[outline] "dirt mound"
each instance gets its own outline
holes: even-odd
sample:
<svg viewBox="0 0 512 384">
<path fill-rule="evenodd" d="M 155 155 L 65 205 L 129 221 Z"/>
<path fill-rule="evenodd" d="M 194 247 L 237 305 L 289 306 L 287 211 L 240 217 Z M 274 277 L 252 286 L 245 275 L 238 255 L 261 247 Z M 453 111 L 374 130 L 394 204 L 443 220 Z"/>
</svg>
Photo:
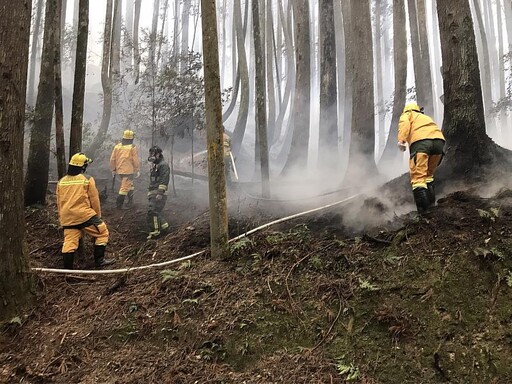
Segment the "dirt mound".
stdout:
<svg viewBox="0 0 512 384">
<path fill-rule="evenodd" d="M 457 192 L 447 196 L 424 218 L 396 213 L 388 203 L 371 197 L 279 224 L 231 244 L 231 259 L 215 260 L 206 253 L 163 270 L 150 270 L 111 276 L 78 276 L 38 275 L 37 304 L 32 312 L 14 321 L 3 330 L 0 337 L 0 382 L 57 383 L 191 383 L 195 382 L 270 383 L 341 383 L 347 381 L 366 383 L 483 383 L 506 383 L 512 381 L 512 308 L 509 304 L 512 298 L 512 194 L 504 191 L 486 200 L 466 192 Z M 173 230 L 165 238 L 145 242 L 144 231 L 145 214 L 142 200 L 136 210 L 119 212 L 106 203 L 104 215 L 113 235 L 109 250 L 118 260 L 118 267 L 142 265 L 180 257 L 208 247 L 209 228 L 204 199 L 199 204 L 193 193 L 180 193 L 167 204 Z M 28 240 L 32 266 L 59 266 L 60 232 L 52 205 L 44 210 L 27 210 Z M 273 218 L 259 205 L 250 203 L 230 211 L 230 235 L 236 235 Z M 93 268 L 88 244 L 77 266 Z M 370 226 L 364 217 L 379 217 Z"/>
</svg>

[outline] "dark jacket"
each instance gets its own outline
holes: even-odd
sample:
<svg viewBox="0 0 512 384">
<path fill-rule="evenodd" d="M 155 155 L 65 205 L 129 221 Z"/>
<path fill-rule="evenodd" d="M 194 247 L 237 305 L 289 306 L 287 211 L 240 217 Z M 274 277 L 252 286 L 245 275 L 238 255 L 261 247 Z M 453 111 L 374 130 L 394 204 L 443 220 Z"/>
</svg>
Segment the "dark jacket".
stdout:
<svg viewBox="0 0 512 384">
<path fill-rule="evenodd" d="M 163 194 L 167 191 L 170 178 L 170 168 L 163 158 L 158 164 L 152 164 L 150 173 L 150 177 L 149 190 L 150 194 Z"/>
</svg>

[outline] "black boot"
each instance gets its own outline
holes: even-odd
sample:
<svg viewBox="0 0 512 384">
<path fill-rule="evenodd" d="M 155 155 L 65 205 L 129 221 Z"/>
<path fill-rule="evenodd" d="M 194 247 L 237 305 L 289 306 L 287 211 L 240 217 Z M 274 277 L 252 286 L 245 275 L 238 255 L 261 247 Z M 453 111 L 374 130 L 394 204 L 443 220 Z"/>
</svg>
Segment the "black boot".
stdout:
<svg viewBox="0 0 512 384">
<path fill-rule="evenodd" d="M 116 208 L 118 209 L 122 209 L 123 204 L 125 199 L 125 195 L 118 195 L 117 199 L 116 200 Z"/>
<path fill-rule="evenodd" d="M 95 245 L 94 248 L 94 254 L 95 264 L 98 268 L 99 267 L 110 265 L 114 263 L 116 261 L 109 259 L 105 259 L 105 252 L 106 246 L 104 245 Z"/>
<path fill-rule="evenodd" d="M 73 269 L 74 257 L 74 252 L 69 252 L 71 253 L 62 253 L 63 259 L 63 263 L 64 269 Z"/>
<path fill-rule="evenodd" d="M 429 182 L 431 183 L 427 183 L 427 187 L 429 200 L 430 205 L 435 205 L 435 191 L 434 182 Z"/>
<path fill-rule="evenodd" d="M 418 214 L 422 214 L 426 212 L 430 205 L 429 199 L 428 190 L 427 188 L 415 188 L 413 191 L 414 198 L 417 208 Z"/>
<path fill-rule="evenodd" d="M 128 208 L 132 208 L 133 206 L 133 201 L 134 191 L 132 190 L 133 191 L 129 191 L 127 195 L 128 200 L 126 205 Z"/>
</svg>

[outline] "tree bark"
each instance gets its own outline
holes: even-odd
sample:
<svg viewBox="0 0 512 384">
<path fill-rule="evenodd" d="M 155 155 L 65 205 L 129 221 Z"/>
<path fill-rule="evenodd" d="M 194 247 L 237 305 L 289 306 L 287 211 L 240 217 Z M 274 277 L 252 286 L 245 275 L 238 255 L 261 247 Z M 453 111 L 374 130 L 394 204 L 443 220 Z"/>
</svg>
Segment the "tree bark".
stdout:
<svg viewBox="0 0 512 384">
<path fill-rule="evenodd" d="M 493 143 L 486 133 L 483 101 L 474 31 L 470 8 L 468 0 L 437 0 L 437 9 L 439 21 L 442 53 L 445 109 L 443 125 L 443 131 L 447 141 L 447 154 L 442 171 L 445 178 L 453 178 L 474 180 L 480 176 L 485 174 L 488 167 L 494 164 L 500 164 L 500 168 L 510 165 L 509 154 Z"/>
<path fill-rule="evenodd" d="M 378 146 L 377 157 L 378 157 L 385 146 L 385 131 L 384 127 L 385 117 L 385 109 L 383 93 L 383 70 L 384 72 L 382 56 L 382 40 L 384 37 L 381 26 L 382 22 L 382 6 L 381 1 L 374 1 L 375 7 L 375 20 L 373 24 L 374 30 L 374 36 L 375 68 L 376 85 L 375 90 L 377 117 Z"/>
<path fill-rule="evenodd" d="M 0 323 L 11 320 L 15 316 L 22 317 L 25 310 L 33 301 L 33 283 L 28 266 L 28 256 L 25 241 L 25 225 L 22 190 L 23 182 L 23 139 L 30 30 L 31 0 L 19 0 L 14 2 L 3 1 L 0 6 L 0 75 L 3 80 L 0 89 L 0 127 L 0 192 L 0 265 L 0 301 L 2 308 L 0 312 Z"/>
<path fill-rule="evenodd" d="M 134 7 L 135 11 L 134 12 L 133 37 L 134 72 L 134 79 L 135 84 L 138 84 L 140 75 L 140 61 L 141 61 L 139 45 L 139 27 L 141 8 L 141 0 L 135 0 Z"/>
<path fill-rule="evenodd" d="M 55 93 L 55 128 L 56 150 L 56 156 L 58 176 L 59 179 L 65 175 L 66 171 L 66 159 L 65 150 L 63 106 L 61 64 L 61 43 L 62 41 L 60 28 L 56 28 L 55 39 L 54 75 L 55 77 L 54 81 Z M 62 0 L 57 0 L 57 20 L 56 18 L 57 25 L 62 25 L 61 21 L 62 15 L 61 9 L 62 5 Z"/>
<path fill-rule="evenodd" d="M 265 25 L 266 29 L 265 38 L 265 43 L 264 45 L 266 49 L 266 79 L 268 103 L 268 117 L 267 136 L 269 139 L 273 139 L 274 135 L 276 115 L 276 107 L 275 84 L 279 90 L 279 96 L 280 94 L 280 80 L 278 75 L 276 78 L 276 83 L 274 81 L 274 73 L 273 58 L 276 54 L 274 44 L 274 30 L 273 25 L 272 4 L 272 0 L 267 0 L 265 8 L 266 17 L 266 21 Z"/>
<path fill-rule="evenodd" d="M 94 158 L 97 151 L 101 148 L 106 136 L 110 122 L 113 98 L 113 82 L 112 59 L 111 55 L 112 41 L 113 13 L 113 0 L 107 0 L 105 19 L 102 59 L 101 79 L 103 91 L 103 107 L 101 123 L 97 133 L 90 146 L 87 150 L 87 155 Z"/>
<path fill-rule="evenodd" d="M 337 90 L 336 63 L 336 49 L 333 0 L 320 0 L 318 4 L 319 10 L 320 38 L 319 36 L 320 52 L 320 114 L 319 137 L 319 153 L 318 158 L 319 168 L 330 171 L 337 169 L 339 165 L 338 138 Z"/>
<path fill-rule="evenodd" d="M 41 69 L 33 123 L 31 133 L 27 166 L 27 171 L 25 181 L 25 206 L 36 204 L 45 204 L 47 191 L 50 153 L 50 144 L 54 102 L 54 68 L 55 46 L 55 30 L 61 26 L 56 24 L 56 0 L 47 0 L 45 15 L 45 21 Z"/>
<path fill-rule="evenodd" d="M 82 140 L 84 101 L 85 93 L 85 83 L 86 73 L 89 15 L 89 0 L 80 0 L 79 22 L 78 33 L 78 38 L 76 48 L 76 57 L 77 57 L 74 76 L 74 82 L 72 106 L 70 135 L 69 154 L 70 159 L 75 154 L 82 151 Z"/>
<path fill-rule="evenodd" d="M 391 123 L 385 149 L 379 163 L 381 170 L 387 173 L 392 169 L 396 168 L 402 156 L 401 152 L 397 148 L 398 122 L 406 101 L 407 60 L 406 16 L 405 11 L 404 0 L 393 0 L 393 42 L 394 64 L 394 91 L 392 115 Z"/>
<path fill-rule="evenodd" d="M 229 257 L 227 209 L 223 151 L 222 107 L 221 101 L 218 44 L 215 0 L 201 0 L 202 16 L 202 28 L 205 92 L 205 98 L 208 160 L 210 223 L 210 240 L 212 257 L 223 258 Z"/>
<path fill-rule="evenodd" d="M 283 172 L 286 175 L 295 170 L 303 173 L 307 169 L 308 161 L 310 118 L 310 97 L 311 93 L 310 80 L 311 73 L 310 52 L 310 29 L 309 0 L 295 0 L 293 3 L 293 15 L 295 19 L 295 36 L 296 76 L 296 85 L 294 99 L 294 119 L 293 132 L 290 150 Z"/>
<path fill-rule="evenodd" d="M 427 24 L 425 0 L 417 0 L 417 11 L 419 39 L 419 44 L 421 61 L 422 75 L 421 79 L 423 84 L 425 100 L 423 106 L 427 114 L 432 115 L 434 114 L 432 83 L 432 77 L 430 63 L 430 51 L 428 41 Z"/>
<path fill-rule="evenodd" d="M 241 85 L 240 92 L 240 104 L 232 140 L 232 152 L 236 157 L 239 153 L 245 133 L 247 122 L 249 107 L 249 79 L 247 59 L 245 47 L 245 36 L 243 33 L 242 23 L 241 6 L 239 1 L 234 1 L 234 16 L 235 30 L 237 38 L 237 42 L 238 60 L 240 72 Z"/>
<path fill-rule="evenodd" d="M 262 195 L 265 199 L 270 197 L 269 173 L 268 143 L 267 136 L 266 107 L 266 98 L 265 91 L 266 87 L 265 76 L 265 60 L 263 44 L 261 33 L 260 12 L 259 14 L 258 0 L 252 0 L 253 30 L 254 46 L 255 68 L 256 120 L 256 130 L 258 139 L 259 148 L 255 149 L 259 152 L 261 178 L 262 184 Z"/>
<path fill-rule="evenodd" d="M 36 14 L 33 26 L 32 37 L 31 49 L 30 56 L 30 67 L 28 85 L 28 94 L 27 101 L 30 106 L 34 106 L 35 100 L 34 90 L 35 86 L 35 78 L 36 72 L 37 56 L 39 49 L 39 43 L 41 20 L 42 16 L 42 12 L 44 4 L 44 0 L 37 0 L 36 10 Z"/>
<path fill-rule="evenodd" d="M 351 184 L 357 183 L 357 180 L 365 180 L 378 174 L 374 159 L 375 149 L 374 99 L 372 33 L 369 0 L 350 0 L 351 16 L 351 29 L 352 39 L 348 42 L 353 45 L 350 51 L 352 60 L 348 63 L 353 74 L 352 95 L 352 119 L 348 166 L 345 178 Z"/>
</svg>

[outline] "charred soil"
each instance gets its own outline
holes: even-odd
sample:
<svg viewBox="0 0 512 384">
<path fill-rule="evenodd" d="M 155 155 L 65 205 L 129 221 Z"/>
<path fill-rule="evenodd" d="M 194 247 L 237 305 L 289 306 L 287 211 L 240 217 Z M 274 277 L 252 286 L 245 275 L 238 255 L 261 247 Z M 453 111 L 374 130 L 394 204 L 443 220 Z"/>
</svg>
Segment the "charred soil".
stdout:
<svg viewBox="0 0 512 384">
<path fill-rule="evenodd" d="M 512 193 L 506 190 L 485 199 L 467 191 L 450 193 L 423 218 L 394 211 L 385 202 L 368 196 L 274 225 L 231 243 L 231 256 L 223 260 L 212 259 L 208 253 L 209 223 L 204 188 L 200 183 L 193 188 L 176 190 L 177 196 L 169 198 L 166 211 L 173 230 L 163 238 L 145 241 L 145 204 L 142 197 L 134 210 L 115 211 L 112 195 L 104 205 L 104 216 L 112 236 L 107 253 L 117 259 L 115 268 L 133 267 L 175 259 L 206 249 L 203 255 L 165 267 L 112 275 L 36 274 L 38 301 L 31 313 L 22 314 L 0 331 L 0 382 L 55 383 L 340 383 L 347 381 L 365 383 L 512 383 Z M 26 215 L 31 267 L 61 268 L 60 250 L 62 235 L 53 204 L 41 209 L 28 209 Z M 274 201 L 258 201 L 233 192 L 230 196 L 230 238 L 294 211 L 298 207 Z M 75 264 L 77 269 L 93 269 L 92 246 L 88 238 Z"/>
</svg>

